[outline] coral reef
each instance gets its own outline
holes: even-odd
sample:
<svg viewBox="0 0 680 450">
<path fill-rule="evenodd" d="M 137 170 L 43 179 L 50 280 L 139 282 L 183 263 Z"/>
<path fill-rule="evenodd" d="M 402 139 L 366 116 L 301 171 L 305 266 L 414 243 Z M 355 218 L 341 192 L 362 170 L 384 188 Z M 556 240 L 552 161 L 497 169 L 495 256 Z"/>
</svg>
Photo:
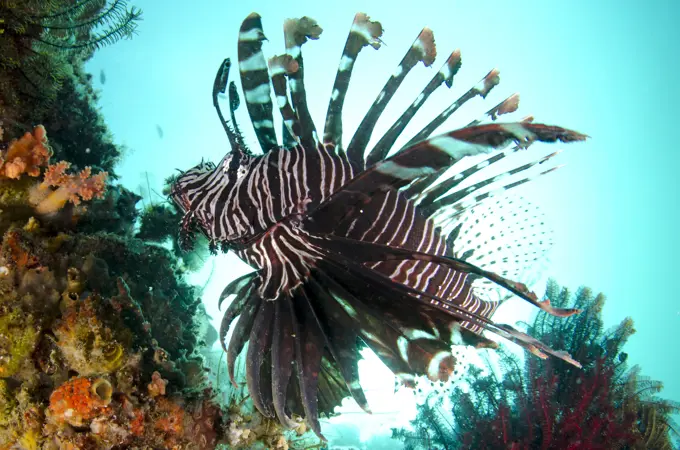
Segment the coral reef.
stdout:
<svg viewBox="0 0 680 450">
<path fill-rule="evenodd" d="M 0 287 L 0 443 L 20 446 L 23 439 L 34 442 L 34 448 L 110 448 L 122 445 L 146 445 L 155 448 L 213 448 L 222 432 L 222 412 L 214 403 L 205 376 L 186 376 L 192 366 L 202 367 L 202 361 L 197 353 L 200 327 L 196 321 L 205 319 L 197 305 L 193 289 L 176 278 L 168 251 L 155 247 L 155 252 L 131 251 L 123 239 L 106 233 L 92 235 L 56 233 L 48 228 L 33 225 L 27 229 L 15 227 L 5 231 L 0 248 L 0 266 L 4 269 Z M 139 259 L 145 260 L 140 266 L 154 267 L 155 276 L 132 272 Z M 137 302 L 134 296 L 146 294 L 146 301 Z M 161 311 L 155 303 L 170 302 Z"/>
<path fill-rule="evenodd" d="M 208 249 L 203 244 L 193 253 L 182 253 L 177 244 L 177 213 L 165 204 L 152 206 L 142 213 L 141 230 L 136 234 L 139 196 L 110 182 L 116 179 L 115 166 L 125 149 L 115 143 L 97 107 L 98 95 L 82 66 L 96 49 L 132 35 L 142 14 L 123 0 L 27 0 L 19 2 L 0 0 L 0 241 L 0 449 L 48 449 L 143 448 L 208 449 L 227 444 L 234 448 L 288 448 L 282 428 L 254 411 L 247 397 L 217 402 L 229 389 L 213 378 L 204 355 L 206 344 L 216 339 L 199 296 L 200 290 L 186 283 L 181 276 L 203 261 Z M 164 247 L 167 241 L 174 243 L 172 251 Z"/>
<path fill-rule="evenodd" d="M 492 369 L 486 372 L 480 369 L 470 371 L 468 391 L 457 387 L 451 394 L 452 411 L 445 411 L 442 399 L 422 405 L 413 424 L 414 430 L 393 430 L 393 437 L 404 441 L 407 449 L 431 448 L 462 449 L 552 449 L 637 448 L 672 449 L 671 437 L 679 437 L 670 416 L 680 411 L 680 404 L 656 397 L 663 385 L 640 376 L 640 367 L 627 368 L 623 346 L 634 332 L 632 319 L 626 319 L 610 331 L 604 331 L 601 314 L 605 299 L 602 294 L 594 296 L 588 288 L 580 288 L 574 296 L 551 281 L 545 294 L 556 307 L 572 306 L 584 310 L 582 314 L 563 319 L 541 314 L 529 326 L 529 333 L 554 347 L 564 349 L 582 363 L 583 370 L 558 361 L 529 358 L 523 363 L 513 355 L 501 352 L 500 361 L 502 376 L 498 377 Z"/>
<path fill-rule="evenodd" d="M 0 443 L 0 449 L 19 448 L 44 449 L 149 448 L 209 449 L 225 443 L 234 448 L 288 448 L 289 435 L 276 423 L 258 414 L 245 394 L 224 403 L 218 402 L 219 380 L 209 380 L 209 369 L 202 353 L 211 334 L 198 289 L 181 280 L 186 267 L 171 249 L 134 237 L 131 231 L 137 216 L 134 206 L 139 198 L 120 188 L 114 194 L 101 197 L 107 185 L 105 175 L 92 177 L 88 169 L 74 175 L 67 173 L 68 163 L 49 164 L 50 147 L 44 127 L 40 127 L 3 148 L 22 155 L 41 154 L 41 159 L 25 158 L 32 170 L 0 178 L 4 191 L 16 193 L 12 196 L 0 196 Z M 53 205 L 48 214 L 40 205 L 47 201 Z M 115 216 L 116 226 L 104 225 Z M 105 212 L 107 204 L 118 211 Z M 45 200 L 58 194 L 59 200 Z"/>
</svg>

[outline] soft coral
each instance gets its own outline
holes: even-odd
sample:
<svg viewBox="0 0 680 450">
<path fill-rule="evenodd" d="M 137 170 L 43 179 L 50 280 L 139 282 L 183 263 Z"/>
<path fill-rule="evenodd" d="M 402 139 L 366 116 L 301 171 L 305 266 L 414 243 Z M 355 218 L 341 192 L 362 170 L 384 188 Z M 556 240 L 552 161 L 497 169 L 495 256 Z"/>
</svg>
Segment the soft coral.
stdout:
<svg viewBox="0 0 680 450">
<path fill-rule="evenodd" d="M 60 209 L 69 201 L 77 205 L 83 200 L 90 200 L 94 197 L 100 198 L 104 195 L 107 172 L 101 172 L 96 175 L 91 175 L 91 167 L 85 167 L 79 174 L 67 174 L 66 171 L 70 166 L 70 162 L 62 161 L 53 165 L 49 165 L 45 172 L 43 182 L 38 186 L 38 190 L 43 192 L 48 191 L 49 187 L 55 187 L 58 189 L 48 192 L 37 204 L 35 209 L 40 214 L 46 214 L 54 212 Z"/>
</svg>

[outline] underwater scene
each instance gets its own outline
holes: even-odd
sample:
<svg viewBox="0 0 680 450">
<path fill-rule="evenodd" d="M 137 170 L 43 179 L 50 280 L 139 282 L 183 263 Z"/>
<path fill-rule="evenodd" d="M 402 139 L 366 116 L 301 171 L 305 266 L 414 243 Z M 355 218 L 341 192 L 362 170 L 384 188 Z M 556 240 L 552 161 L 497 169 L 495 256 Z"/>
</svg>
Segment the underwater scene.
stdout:
<svg viewBox="0 0 680 450">
<path fill-rule="evenodd" d="M 398 2 L 389 1 L 297 2 L 214 0 L 0 0 L 0 450 L 83 449 L 451 450 L 456 449 L 680 449 L 680 304 L 676 296 L 680 157 L 673 139 L 680 91 L 675 80 L 680 59 L 680 3 L 671 0 L 538 2 L 529 0 Z"/>
</svg>

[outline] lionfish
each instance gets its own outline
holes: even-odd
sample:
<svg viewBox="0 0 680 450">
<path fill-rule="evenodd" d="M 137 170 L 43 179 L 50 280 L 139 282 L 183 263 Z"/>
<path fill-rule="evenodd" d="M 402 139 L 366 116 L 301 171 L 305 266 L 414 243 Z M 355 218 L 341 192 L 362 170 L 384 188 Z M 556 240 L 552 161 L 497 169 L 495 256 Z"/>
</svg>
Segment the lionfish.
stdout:
<svg viewBox="0 0 680 450">
<path fill-rule="evenodd" d="M 265 416 L 278 419 L 285 427 L 296 427 L 295 416 L 304 417 L 312 430 L 321 437 L 319 414 L 330 414 L 349 395 L 366 411 L 370 412 L 357 375 L 361 348 L 368 347 L 407 384 L 421 374 L 438 381 L 448 381 L 456 364 L 451 345 L 498 346 L 481 333 L 486 330 L 516 343 L 541 358 L 552 355 L 579 366 L 568 354 L 555 350 L 511 326 L 490 320 L 499 302 L 483 298 L 473 285 L 474 280 L 488 280 L 552 315 L 567 316 L 579 311 L 551 307 L 549 300 L 540 301 L 526 286 L 469 262 L 473 252 L 459 236 L 461 215 L 494 193 L 481 189 L 505 176 L 520 173 L 549 159 L 553 154 L 463 188 L 460 183 L 535 142 L 582 141 L 587 136 L 564 128 L 535 123 L 531 117 L 512 123 L 495 123 L 498 116 L 517 109 L 518 95 L 509 97 L 466 127 L 431 138 L 431 134 L 462 105 L 477 96 L 484 98 L 500 80 L 495 68 L 420 131 L 403 148 L 390 152 L 399 136 L 430 95 L 443 83 L 450 88 L 461 65 L 461 51 L 455 50 L 416 99 L 371 149 L 367 149 L 375 124 L 407 74 L 419 63 L 431 66 L 437 54 L 431 29 L 423 28 L 345 146 L 342 140 L 342 110 L 355 60 L 364 46 L 381 47 L 382 25 L 362 13 L 356 15 L 340 60 L 321 139 L 310 116 L 304 82 L 304 69 L 301 47 L 308 39 L 317 40 L 323 30 L 309 17 L 284 21 L 286 53 L 266 60 L 261 48 L 265 39 L 259 14 L 252 13 L 241 25 L 238 41 L 238 65 L 245 102 L 262 154 L 253 154 L 245 144 L 234 114 L 241 102 L 233 80 L 228 89 L 231 120 L 226 120 L 217 100 L 226 93 L 231 60 L 223 60 L 213 85 L 213 101 L 232 148 L 217 166 L 206 161 L 178 176 L 170 195 L 183 213 L 181 243 L 190 247 L 193 232 L 203 232 L 214 250 L 232 251 L 256 270 L 227 284 L 218 302 L 235 295 L 224 314 L 219 337 L 227 356 L 228 372 L 233 384 L 235 362 L 247 342 L 246 381 L 254 406 Z M 448 169 L 466 157 L 493 153 L 486 160 L 451 175 Z M 278 143 L 273 118 L 272 87 L 283 119 L 283 146 Z M 496 189 L 496 194 L 528 181 L 529 176 Z M 238 316 L 228 347 L 225 340 L 229 326 Z"/>
</svg>

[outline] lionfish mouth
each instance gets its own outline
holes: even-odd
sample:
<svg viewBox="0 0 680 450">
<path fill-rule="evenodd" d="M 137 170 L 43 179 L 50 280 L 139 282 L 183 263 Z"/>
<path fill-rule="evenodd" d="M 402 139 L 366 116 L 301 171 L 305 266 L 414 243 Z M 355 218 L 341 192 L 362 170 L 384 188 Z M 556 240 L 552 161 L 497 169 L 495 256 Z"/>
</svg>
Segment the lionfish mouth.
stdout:
<svg viewBox="0 0 680 450">
<path fill-rule="evenodd" d="M 406 381 L 422 375 L 441 382 L 449 379 L 457 362 L 451 351 L 452 344 L 494 348 L 498 344 L 482 335 L 486 331 L 508 339 L 541 358 L 556 357 L 579 366 L 568 354 L 551 348 L 519 330 L 493 321 L 490 317 L 510 292 L 549 314 L 566 317 L 579 311 L 553 307 L 548 300 L 541 301 L 524 283 L 508 278 L 530 268 L 549 246 L 545 226 L 536 210 L 506 199 L 505 192 L 556 169 L 543 166 L 556 152 L 502 172 L 497 161 L 512 161 L 515 154 L 537 142 L 571 142 L 584 140 L 586 135 L 560 127 L 534 123 L 532 117 L 508 123 L 496 123 L 497 117 L 517 111 L 519 95 L 511 95 L 464 128 L 433 137 L 432 133 L 467 102 L 488 96 L 501 78 L 494 68 L 395 152 L 394 143 L 431 94 L 444 85 L 450 88 L 461 65 L 461 51 L 455 50 L 405 112 L 372 147 L 368 145 L 378 119 L 408 73 L 420 63 L 432 65 L 437 55 L 432 31 L 424 27 L 382 89 L 347 145 L 343 141 L 342 109 L 354 64 L 363 47 L 381 47 L 382 25 L 361 13 L 355 15 L 336 76 L 322 135 L 318 135 L 310 114 L 303 76 L 302 44 L 319 38 L 322 30 L 310 17 L 285 21 L 285 53 L 266 60 L 261 49 L 265 39 L 260 16 L 253 13 L 246 18 L 239 31 L 238 50 L 239 71 L 246 107 L 263 154 L 255 155 L 247 148 L 235 118 L 241 102 L 234 82 L 228 85 L 230 121 L 221 110 L 219 99 L 227 90 L 231 61 L 221 63 L 213 88 L 213 101 L 235 156 L 221 167 L 203 165 L 185 174 L 174 199 L 186 213 L 184 223 L 188 230 L 195 217 L 203 217 L 201 225 L 212 242 L 224 242 L 256 270 L 227 284 L 218 302 L 234 296 L 223 317 L 220 333 L 231 380 L 236 383 L 234 367 L 248 342 L 245 364 L 246 381 L 255 407 L 265 416 L 278 418 L 285 427 L 297 426 L 293 416 L 304 416 L 311 429 L 321 437 L 319 414 L 331 414 L 345 397 L 352 397 L 364 410 L 369 410 L 358 376 L 359 344 L 370 347 L 398 377 Z M 273 119 L 272 88 L 283 120 L 283 145 L 279 145 Z M 452 172 L 468 155 L 487 159 Z M 238 317 L 228 344 L 224 341 L 231 323 Z M 514 241 L 498 244 L 510 235 Z M 192 204 L 186 194 L 190 187 Z"/>
</svg>

